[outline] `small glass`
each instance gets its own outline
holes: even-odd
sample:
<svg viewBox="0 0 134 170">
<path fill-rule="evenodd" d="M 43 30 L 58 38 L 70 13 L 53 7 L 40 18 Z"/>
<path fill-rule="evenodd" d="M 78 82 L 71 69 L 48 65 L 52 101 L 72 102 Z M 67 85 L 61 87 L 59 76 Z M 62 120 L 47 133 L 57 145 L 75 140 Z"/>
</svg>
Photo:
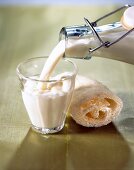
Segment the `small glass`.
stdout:
<svg viewBox="0 0 134 170">
<path fill-rule="evenodd" d="M 54 133 L 60 131 L 64 126 L 67 111 L 69 107 L 71 100 L 75 84 L 75 79 L 77 72 L 77 68 L 76 64 L 71 61 L 67 59 L 61 59 L 56 66 L 49 80 L 50 81 L 44 81 L 39 79 L 39 77 L 44 66 L 45 62 L 47 59 L 47 57 L 36 57 L 38 58 L 33 58 L 26 60 L 18 65 L 17 70 L 17 74 L 19 78 L 20 82 L 23 101 L 31 122 L 32 126 L 33 129 L 38 132 L 43 134 Z M 37 88 L 41 85 L 43 85 L 44 89 Z"/>
</svg>

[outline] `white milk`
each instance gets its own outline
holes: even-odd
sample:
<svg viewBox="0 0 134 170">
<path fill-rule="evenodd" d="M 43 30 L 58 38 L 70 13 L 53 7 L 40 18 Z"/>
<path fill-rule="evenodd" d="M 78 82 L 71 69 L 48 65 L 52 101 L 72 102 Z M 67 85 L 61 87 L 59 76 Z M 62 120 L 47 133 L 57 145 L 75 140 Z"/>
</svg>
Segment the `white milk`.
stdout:
<svg viewBox="0 0 134 170">
<path fill-rule="evenodd" d="M 48 80 L 51 74 L 59 60 L 62 58 L 65 52 L 65 40 L 61 40 L 52 51 L 47 60 L 42 71 L 40 76 L 40 80 Z"/>
<path fill-rule="evenodd" d="M 67 93 L 68 92 L 64 91 L 64 88 L 53 88 L 50 90 L 43 91 L 39 91 L 39 90 L 35 84 L 31 81 L 31 82 L 26 83 L 24 91 L 22 91 L 22 95 L 25 106 L 29 115 L 31 121 L 34 126 L 42 128 L 46 128 L 50 129 L 62 126 L 64 123 L 65 118 L 68 107 L 68 103 L 71 99 L 71 91 Z"/>
<path fill-rule="evenodd" d="M 22 91 L 22 95 L 25 106 L 29 115 L 31 121 L 33 125 L 39 128 L 43 128 L 52 129 L 58 127 L 63 126 L 66 114 L 72 94 L 71 83 L 70 85 L 71 81 L 72 80 L 69 79 L 62 81 L 62 85 L 56 85 L 58 84 L 53 85 L 52 83 L 47 83 L 50 85 L 50 89 L 46 87 L 45 88 L 47 89 L 44 89 L 44 83 L 40 82 L 41 83 L 37 83 L 33 81 L 27 81 L 24 87 L 24 91 Z M 65 45 L 64 41 L 60 41 L 58 45 L 54 48 L 47 60 L 42 71 L 39 79 L 42 80 L 49 80 L 49 78 L 51 74 L 59 60 L 63 57 L 65 50 Z M 63 74 L 54 78 L 59 80 L 63 75 L 65 77 L 70 76 L 70 73 L 63 73 Z"/>
<path fill-rule="evenodd" d="M 65 72 L 50 79 L 59 80 L 61 80 L 60 82 L 50 82 L 46 83 L 38 82 L 30 80 L 27 81 L 24 86 L 24 90 L 22 91 L 22 95 L 24 103 L 30 119 L 33 125 L 37 128 L 41 128 L 53 130 L 57 128 L 63 127 L 66 115 L 67 110 L 72 96 L 73 90 L 72 86 L 74 86 L 73 82 L 71 77 L 73 73 L 69 72 Z M 63 55 L 65 50 L 65 45 L 64 41 L 61 41 L 54 49 L 47 60 L 45 64 L 42 72 L 39 78 L 41 80 L 49 80 L 49 78 L 56 65 Z M 66 80 L 62 80 L 62 78 L 64 77 L 68 78 Z M 45 87 L 44 89 L 44 85 L 45 83 Z"/>
</svg>

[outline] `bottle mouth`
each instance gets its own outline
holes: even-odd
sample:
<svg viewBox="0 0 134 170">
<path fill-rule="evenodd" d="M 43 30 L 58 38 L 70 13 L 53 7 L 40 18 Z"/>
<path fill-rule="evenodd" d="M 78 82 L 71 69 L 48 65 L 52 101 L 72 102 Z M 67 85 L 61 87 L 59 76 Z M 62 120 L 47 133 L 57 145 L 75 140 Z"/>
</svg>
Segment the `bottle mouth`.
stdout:
<svg viewBox="0 0 134 170">
<path fill-rule="evenodd" d="M 64 38 L 65 39 L 70 37 L 74 38 L 72 37 L 80 37 L 84 35 L 88 35 L 87 34 L 91 33 L 91 28 L 90 30 L 89 26 L 84 25 L 80 26 L 75 25 L 77 26 L 63 27 L 60 31 L 59 38 L 60 40 Z"/>
</svg>

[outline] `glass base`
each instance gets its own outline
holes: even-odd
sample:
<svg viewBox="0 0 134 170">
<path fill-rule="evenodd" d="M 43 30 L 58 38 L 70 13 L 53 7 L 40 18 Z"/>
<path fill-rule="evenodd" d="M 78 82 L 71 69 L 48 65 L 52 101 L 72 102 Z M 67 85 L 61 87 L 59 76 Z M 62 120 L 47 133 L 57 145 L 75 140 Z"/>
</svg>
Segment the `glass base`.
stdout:
<svg viewBox="0 0 134 170">
<path fill-rule="evenodd" d="M 32 124 L 32 128 L 35 132 L 43 134 L 49 134 L 56 133 L 62 130 L 64 126 L 64 124 L 61 124 L 63 125 L 53 128 L 43 128 L 37 127 L 33 125 Z"/>
</svg>

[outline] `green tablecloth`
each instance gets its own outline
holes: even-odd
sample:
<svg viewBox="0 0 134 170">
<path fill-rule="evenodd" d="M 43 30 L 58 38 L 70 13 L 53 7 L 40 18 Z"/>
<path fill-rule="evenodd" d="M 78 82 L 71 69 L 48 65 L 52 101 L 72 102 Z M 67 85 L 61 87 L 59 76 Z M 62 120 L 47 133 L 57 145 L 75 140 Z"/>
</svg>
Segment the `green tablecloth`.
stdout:
<svg viewBox="0 0 134 170">
<path fill-rule="evenodd" d="M 39 7 L 0 7 L 0 170 L 55 170 L 134 170 L 134 89 L 134 66 L 120 62 L 99 58 L 93 58 L 89 61 L 79 60 L 75 60 L 79 68 L 79 73 L 101 81 L 120 96 L 124 103 L 124 108 L 117 120 L 107 126 L 100 128 L 85 128 L 78 125 L 69 117 L 67 118 L 65 127 L 60 133 L 52 135 L 46 135 L 42 136 L 37 134 L 30 129 L 30 122 L 23 104 L 15 71 L 17 64 L 25 59 L 33 57 L 48 55 L 58 41 L 59 30 L 64 26 L 71 25 L 84 24 L 83 17 L 88 17 L 91 21 L 111 10 L 116 8 L 113 6 L 100 7 L 92 6 L 71 7 L 57 6 L 41 6 Z"/>
</svg>

